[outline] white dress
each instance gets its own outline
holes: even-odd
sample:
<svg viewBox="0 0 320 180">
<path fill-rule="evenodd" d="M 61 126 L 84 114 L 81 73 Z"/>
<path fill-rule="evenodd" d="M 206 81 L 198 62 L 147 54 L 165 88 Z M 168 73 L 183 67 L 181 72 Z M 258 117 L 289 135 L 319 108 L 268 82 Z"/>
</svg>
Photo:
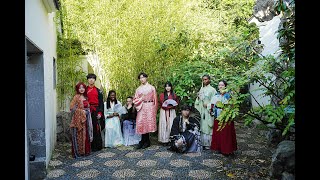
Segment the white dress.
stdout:
<svg viewBox="0 0 320 180">
<path fill-rule="evenodd" d="M 115 116 L 111 118 L 105 118 L 105 134 L 104 139 L 105 139 L 104 143 L 104 147 L 114 147 L 119 146 L 124 144 L 123 136 L 122 136 L 120 120 L 118 116 Z M 114 107 L 115 103 L 114 102 L 110 102 L 110 104 L 111 108 L 107 109 L 107 102 L 104 102 L 104 116 L 106 117 L 114 113 Z M 121 104 L 118 100 L 117 103 L 118 104 L 122 105 Z"/>
</svg>

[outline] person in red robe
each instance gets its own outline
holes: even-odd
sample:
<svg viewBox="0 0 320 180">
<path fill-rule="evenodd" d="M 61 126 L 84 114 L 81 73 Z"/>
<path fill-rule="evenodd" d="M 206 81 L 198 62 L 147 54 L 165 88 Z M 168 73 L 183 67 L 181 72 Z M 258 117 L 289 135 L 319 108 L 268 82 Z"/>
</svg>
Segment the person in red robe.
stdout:
<svg viewBox="0 0 320 180">
<path fill-rule="evenodd" d="M 104 128 L 105 121 L 104 123 L 104 111 L 103 94 L 101 90 L 95 86 L 96 76 L 96 75 L 91 73 L 87 75 L 88 85 L 86 90 L 87 90 L 88 101 L 90 105 L 90 110 L 92 119 L 93 131 L 93 140 L 91 143 L 91 147 L 93 152 L 96 151 L 103 149 L 101 133 Z"/>
</svg>

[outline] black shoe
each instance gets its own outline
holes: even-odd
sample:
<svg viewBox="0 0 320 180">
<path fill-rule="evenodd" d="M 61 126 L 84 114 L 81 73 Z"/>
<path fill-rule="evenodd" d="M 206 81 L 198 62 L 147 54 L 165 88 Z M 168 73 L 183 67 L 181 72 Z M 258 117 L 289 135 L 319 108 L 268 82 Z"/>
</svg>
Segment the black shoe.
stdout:
<svg viewBox="0 0 320 180">
<path fill-rule="evenodd" d="M 141 149 L 143 146 L 143 144 L 139 143 L 136 147 L 136 149 Z"/>
<path fill-rule="evenodd" d="M 142 149 L 144 149 L 148 147 L 150 147 L 150 143 L 144 143 L 142 147 Z"/>
<path fill-rule="evenodd" d="M 226 154 L 222 153 L 223 156 L 233 158 L 235 157 L 235 154 L 233 153 Z"/>
</svg>

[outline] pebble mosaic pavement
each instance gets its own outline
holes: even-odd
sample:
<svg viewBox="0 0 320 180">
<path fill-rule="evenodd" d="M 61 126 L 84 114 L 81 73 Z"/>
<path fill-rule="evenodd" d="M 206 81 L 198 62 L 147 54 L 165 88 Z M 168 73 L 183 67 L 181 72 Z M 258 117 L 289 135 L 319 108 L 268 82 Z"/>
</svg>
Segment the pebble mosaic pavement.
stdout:
<svg viewBox="0 0 320 180">
<path fill-rule="evenodd" d="M 104 148 L 103 150 L 93 153 L 88 156 L 75 159 L 71 158 L 71 148 L 69 143 L 58 143 L 51 159 L 47 172 L 47 180 L 59 179 L 60 180 L 83 179 L 94 179 L 98 180 L 113 179 L 208 179 L 222 180 L 227 179 L 248 179 L 250 180 L 257 179 L 261 180 L 266 179 L 270 179 L 268 174 L 272 155 L 274 148 L 267 146 L 262 130 L 246 127 L 241 123 L 236 123 L 236 128 L 238 148 L 233 157 L 226 157 L 216 152 L 209 150 L 204 150 L 200 153 L 179 154 L 167 150 L 167 148 L 158 143 L 156 137 L 151 138 L 152 144 L 149 148 L 136 150 L 133 146 L 120 146 L 116 148 Z"/>
</svg>

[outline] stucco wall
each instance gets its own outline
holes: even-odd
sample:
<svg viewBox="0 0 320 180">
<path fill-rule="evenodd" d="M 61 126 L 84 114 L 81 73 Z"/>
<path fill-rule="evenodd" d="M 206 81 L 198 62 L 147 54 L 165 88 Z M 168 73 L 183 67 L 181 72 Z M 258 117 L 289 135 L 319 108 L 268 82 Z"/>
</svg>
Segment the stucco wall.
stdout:
<svg viewBox="0 0 320 180">
<path fill-rule="evenodd" d="M 45 116 L 45 126 L 46 148 L 46 165 L 48 165 L 56 140 L 56 92 L 53 86 L 53 58 L 57 58 L 56 51 L 56 29 L 55 24 L 53 19 L 56 13 L 48 13 L 42 1 L 40 0 L 25 0 L 25 36 L 29 39 L 38 47 L 43 51 L 44 80 Z"/>
<path fill-rule="evenodd" d="M 276 16 L 271 19 L 271 20 L 263 22 L 259 22 L 256 18 L 252 18 L 249 23 L 254 23 L 258 26 L 259 30 L 259 38 L 264 47 L 262 52 L 260 53 L 264 56 L 268 55 L 272 55 L 277 56 L 277 53 L 279 49 L 279 42 L 277 38 L 277 33 L 279 26 L 280 20 L 280 16 Z M 264 90 L 256 90 L 260 88 L 258 83 L 253 83 L 255 84 L 250 84 L 250 91 L 254 97 L 251 98 L 252 106 L 257 108 L 258 104 L 254 99 L 254 98 L 258 101 L 260 105 L 265 105 L 270 104 L 270 100 L 271 100 L 270 96 L 261 96 Z"/>
</svg>

